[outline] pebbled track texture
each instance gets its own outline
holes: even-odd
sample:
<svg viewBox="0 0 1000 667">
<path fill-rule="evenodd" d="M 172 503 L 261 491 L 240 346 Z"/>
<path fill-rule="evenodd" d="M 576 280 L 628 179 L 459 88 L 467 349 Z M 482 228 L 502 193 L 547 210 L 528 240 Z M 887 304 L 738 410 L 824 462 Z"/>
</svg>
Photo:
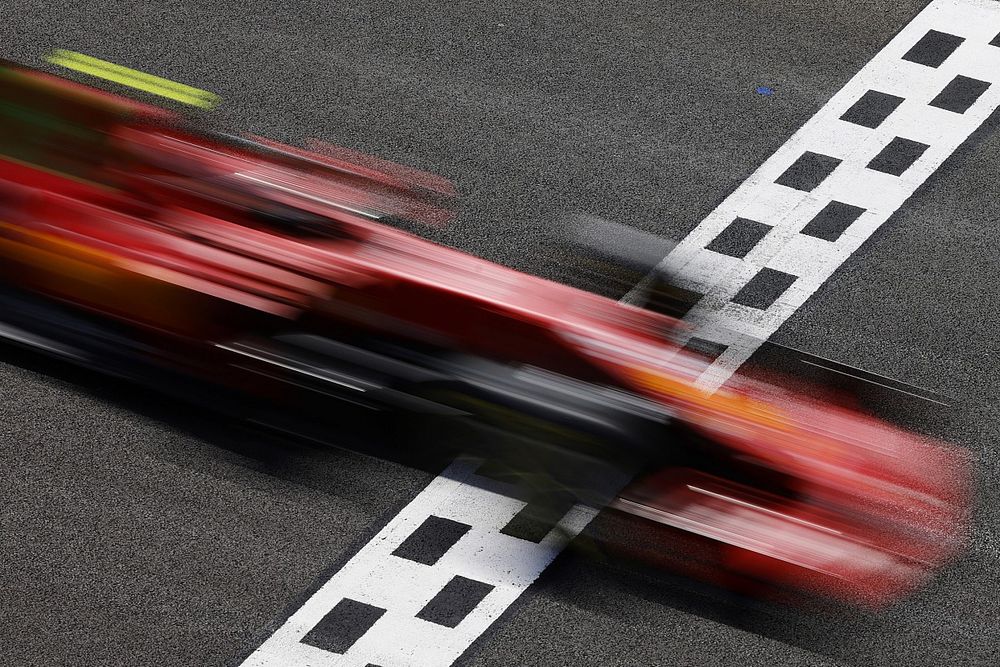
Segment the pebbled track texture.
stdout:
<svg viewBox="0 0 1000 667">
<path fill-rule="evenodd" d="M 695 0 L 600 2 L 278 2 L 167 1 L 132 4 L 63 0 L 30 10 L 7 1 L 0 29 L 0 56 L 37 66 L 52 47 L 75 50 L 212 91 L 225 100 L 205 123 L 296 143 L 313 136 L 454 179 L 465 204 L 454 226 L 420 233 L 526 271 L 570 282 L 578 279 L 551 221 L 577 209 L 667 236 L 682 237 L 798 128 L 921 8 L 922 2 Z M 232 665 L 251 652 L 320 576 L 348 556 L 427 483 L 433 474 L 358 455 L 279 442 L 145 392 L 3 347 L 0 363 L 0 663 L 14 665 Z M 995 446 L 1000 420 L 989 401 L 996 393 L 999 295 L 995 288 L 1000 140 L 994 119 L 780 330 L 774 340 L 954 396 L 960 406 L 950 412 L 913 411 L 907 425 L 952 439 L 971 449 L 979 461 L 981 503 L 970 553 L 923 592 L 878 619 L 848 613 L 822 618 L 768 609 L 622 568 L 583 549 L 567 551 L 507 615 L 462 659 L 467 665 L 891 665 L 992 664 L 998 642 L 998 464 Z M 599 518 L 588 532 L 616 531 L 615 522 Z"/>
</svg>

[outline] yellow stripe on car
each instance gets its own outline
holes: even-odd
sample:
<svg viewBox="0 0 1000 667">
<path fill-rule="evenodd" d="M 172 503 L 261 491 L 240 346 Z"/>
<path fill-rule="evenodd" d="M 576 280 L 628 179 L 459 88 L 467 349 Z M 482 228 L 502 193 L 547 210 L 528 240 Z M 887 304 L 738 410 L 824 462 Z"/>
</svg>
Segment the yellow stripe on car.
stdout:
<svg viewBox="0 0 1000 667">
<path fill-rule="evenodd" d="M 45 59 L 50 63 L 76 71 L 191 105 L 207 109 L 215 108 L 222 99 L 213 93 L 186 85 L 79 53 L 57 49 Z"/>
</svg>

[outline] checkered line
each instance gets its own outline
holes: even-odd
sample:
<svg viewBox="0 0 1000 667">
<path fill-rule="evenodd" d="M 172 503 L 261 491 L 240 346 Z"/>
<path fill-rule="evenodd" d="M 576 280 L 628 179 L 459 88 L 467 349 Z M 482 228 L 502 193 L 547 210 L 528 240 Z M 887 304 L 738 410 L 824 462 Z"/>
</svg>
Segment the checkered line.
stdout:
<svg viewBox="0 0 1000 667">
<path fill-rule="evenodd" d="M 992 0 L 934 0 L 809 121 L 665 258 L 659 267 L 680 277 L 681 286 L 705 296 L 687 313 L 697 348 L 714 350 L 698 383 L 705 389 L 717 389 L 921 186 L 1000 105 L 1000 4 Z"/>
<path fill-rule="evenodd" d="M 699 383 L 709 391 L 718 387 L 987 119 L 1000 104 L 1000 6 L 992 0 L 934 0 L 773 156 L 669 254 L 660 266 L 687 276 L 687 287 L 705 295 L 687 316 L 694 325 L 685 346 L 709 360 Z M 592 509 L 574 505 L 548 533 L 518 523 L 525 505 L 507 485 L 475 475 L 476 462 L 460 461 L 435 480 L 310 598 L 243 663 L 244 667 L 449 666 L 524 592 L 558 553 L 597 513 Z"/>
<path fill-rule="evenodd" d="M 511 485 L 474 474 L 481 462 L 461 459 L 439 476 L 284 623 L 281 628 L 244 661 L 244 667 L 336 667 L 376 665 L 386 667 L 450 665 L 498 618 L 596 514 L 596 510 L 576 504 L 537 542 L 508 535 L 503 531 L 526 506 Z"/>
</svg>

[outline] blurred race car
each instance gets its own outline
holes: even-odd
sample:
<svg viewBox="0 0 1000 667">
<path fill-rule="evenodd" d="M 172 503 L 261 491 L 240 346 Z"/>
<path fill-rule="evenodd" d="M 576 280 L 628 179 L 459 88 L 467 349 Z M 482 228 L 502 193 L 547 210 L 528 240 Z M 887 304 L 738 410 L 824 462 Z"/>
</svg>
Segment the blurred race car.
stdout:
<svg viewBox="0 0 1000 667">
<path fill-rule="evenodd" d="M 308 152 L 261 139 L 243 139 L 195 131 L 167 112 L 16 65 L 0 67 L 0 301 L 0 337 L 109 372 L 169 389 L 201 403 L 320 435 L 336 429 L 329 407 L 339 401 L 393 416 L 402 448 L 418 439 L 499 462 L 542 497 L 564 493 L 635 519 L 642 541 L 634 554 L 747 590 L 776 586 L 879 606 L 913 589 L 960 549 L 968 503 L 967 467 L 958 452 L 862 414 L 743 379 L 710 396 L 693 387 L 706 362 L 673 342 L 679 320 L 511 270 L 433 243 L 385 224 L 394 219 L 438 224 L 449 219 L 454 190 L 443 179 L 322 145 Z"/>
</svg>

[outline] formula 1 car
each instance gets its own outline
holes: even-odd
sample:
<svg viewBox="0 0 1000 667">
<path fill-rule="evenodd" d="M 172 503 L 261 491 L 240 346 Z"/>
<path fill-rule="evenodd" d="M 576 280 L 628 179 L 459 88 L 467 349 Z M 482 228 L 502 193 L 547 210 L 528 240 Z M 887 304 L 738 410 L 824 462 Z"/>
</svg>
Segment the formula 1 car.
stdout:
<svg viewBox="0 0 1000 667">
<path fill-rule="evenodd" d="M 319 424 L 314 433 L 330 432 L 330 404 L 343 402 L 390 415 L 412 447 L 419 429 L 427 441 L 501 462 L 540 488 L 551 486 L 641 522 L 642 556 L 662 560 L 685 539 L 698 547 L 672 562 L 702 577 L 776 586 L 878 605 L 913 589 L 960 548 L 969 500 L 964 460 L 957 452 L 851 410 L 809 400 L 769 385 L 739 379 L 711 397 L 693 386 L 705 363 L 673 341 L 678 319 L 523 274 L 430 242 L 385 223 L 394 219 L 439 223 L 449 217 L 454 191 L 441 179 L 327 148 L 306 151 L 260 139 L 242 139 L 194 130 L 173 114 L 10 63 L 0 68 L 0 337 L 123 377 L 173 389 L 186 398 L 290 426 Z"/>
</svg>

